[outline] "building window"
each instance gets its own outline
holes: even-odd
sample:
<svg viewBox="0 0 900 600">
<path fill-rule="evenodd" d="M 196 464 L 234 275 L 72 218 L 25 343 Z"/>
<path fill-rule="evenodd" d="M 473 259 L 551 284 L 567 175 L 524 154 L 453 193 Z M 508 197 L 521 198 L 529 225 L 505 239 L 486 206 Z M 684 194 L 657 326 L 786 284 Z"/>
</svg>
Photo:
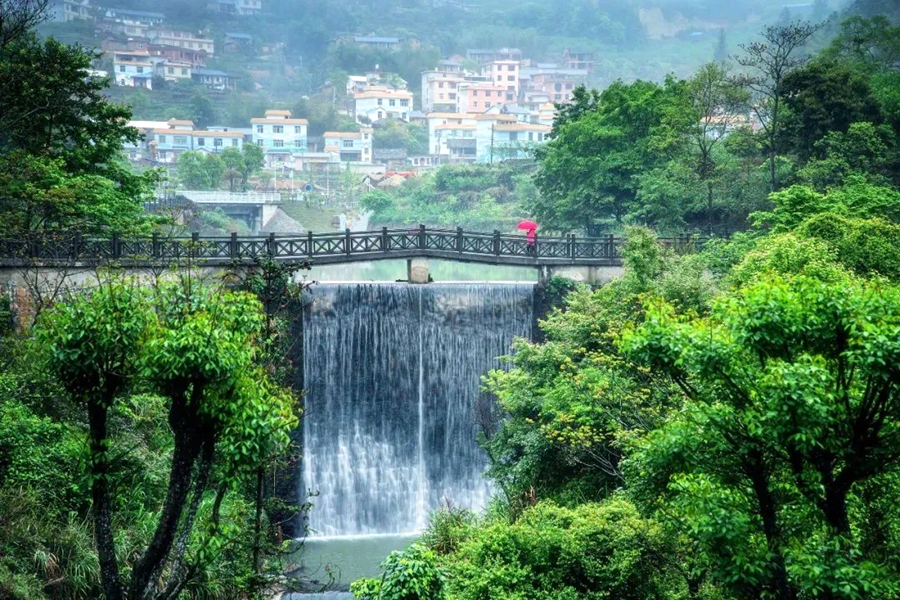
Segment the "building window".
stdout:
<svg viewBox="0 0 900 600">
<path fill-rule="evenodd" d="M 352 148 L 353 146 L 353 140 L 347 139 L 343 140 L 342 141 L 342 146 L 345 148 Z"/>
<path fill-rule="evenodd" d="M 294 147 L 301 148 L 304 146 L 304 140 L 299 138 L 294 140 Z"/>
<path fill-rule="evenodd" d="M 557 91 L 561 91 L 562 87 L 563 86 L 559 83 L 555 83 L 557 84 L 554 84 L 554 90 Z"/>
<path fill-rule="evenodd" d="M 383 115 L 382 111 L 378 111 L 377 114 L 377 119 L 382 119 Z"/>
<path fill-rule="evenodd" d="M 214 146 L 216 147 L 220 147 L 223 145 L 223 141 L 222 138 L 214 138 Z"/>
<path fill-rule="evenodd" d="M 555 94 L 554 97 L 555 100 L 561 100 L 561 94 Z"/>
<path fill-rule="evenodd" d="M 119 71 L 121 72 L 125 72 L 126 71 L 126 67 L 124 65 L 120 65 L 119 67 Z"/>
<path fill-rule="evenodd" d="M 485 102 L 485 107 L 489 109 L 490 108 L 492 107 L 492 103 L 488 102 L 486 104 Z"/>
<path fill-rule="evenodd" d="M 187 140 L 186 136 L 174 136 L 173 140 L 173 144 L 183 146 L 187 145 Z"/>
<path fill-rule="evenodd" d="M 298 134 L 302 133 L 302 127 L 298 125 L 294 127 L 294 130 L 297 135 Z"/>
<path fill-rule="evenodd" d="M 444 84 L 443 82 L 439 82 L 438 87 L 440 88 L 444 88 Z"/>
<path fill-rule="evenodd" d="M 392 107 L 396 105 L 396 100 L 394 99 L 390 99 L 389 102 L 389 106 L 393 106 Z"/>
<path fill-rule="evenodd" d="M 201 147 L 205 146 L 205 138 L 201 137 L 197 139 L 197 145 Z"/>
<path fill-rule="evenodd" d="M 187 76 L 187 70 L 186 68 L 182 68 L 181 71 L 181 75 Z"/>
<path fill-rule="evenodd" d="M 473 101 L 473 107 L 476 108 L 478 107 L 478 103 L 477 101 Z"/>
<path fill-rule="evenodd" d="M 174 68 L 172 67 L 168 67 L 167 70 L 169 74 L 174 74 Z"/>
<path fill-rule="evenodd" d="M 509 135 L 509 141 L 514 142 L 518 140 L 518 136 L 517 132 L 510 132 Z"/>
<path fill-rule="evenodd" d="M 383 102 L 384 101 L 380 98 L 378 99 L 377 100 L 377 104 L 378 106 L 382 106 Z"/>
<path fill-rule="evenodd" d="M 529 141 L 533 141 L 533 132 L 529 132 L 528 135 L 528 139 Z"/>
<path fill-rule="evenodd" d="M 571 83 L 567 83 L 566 85 L 566 89 L 568 90 L 572 90 L 573 88 L 573 84 Z"/>
<path fill-rule="evenodd" d="M 166 136 L 164 135 L 159 135 L 158 138 L 158 142 L 161 143 L 166 143 Z"/>
<path fill-rule="evenodd" d="M 279 134 L 283 133 L 284 126 L 280 125 L 274 125 L 273 128 L 273 133 L 275 134 Z"/>
<path fill-rule="evenodd" d="M 138 66 L 137 69 L 137 73 L 144 73 L 144 68 L 142 66 Z"/>
<path fill-rule="evenodd" d="M 540 133 L 539 131 L 538 136 L 538 141 L 543 141 L 544 139 L 544 133 Z"/>
<path fill-rule="evenodd" d="M 401 118 L 404 120 L 408 119 L 407 118 L 407 114 L 408 113 L 405 112 L 401 113 Z"/>
<path fill-rule="evenodd" d="M 405 107 L 406 107 L 409 105 L 409 101 L 405 99 L 402 99 L 400 102 L 400 106 Z"/>
<path fill-rule="evenodd" d="M 234 138 L 231 141 L 231 142 L 232 147 L 237 147 L 239 142 L 238 143 L 238 139 Z"/>
<path fill-rule="evenodd" d="M 511 75 L 509 75 L 507 79 L 509 81 L 515 81 L 515 76 Z"/>
<path fill-rule="evenodd" d="M 442 93 L 440 94 L 439 95 L 439 99 L 443 100 L 444 98 L 444 94 Z"/>
<path fill-rule="evenodd" d="M 262 134 L 264 131 L 264 126 L 262 125 L 257 125 L 256 129 L 257 133 Z"/>
<path fill-rule="evenodd" d="M 284 146 L 284 141 L 282 140 L 273 140 L 273 146 L 275 147 L 279 147 L 279 148 Z"/>
<path fill-rule="evenodd" d="M 369 138 L 369 133 L 364 133 L 363 136 L 365 140 L 368 140 Z"/>
</svg>

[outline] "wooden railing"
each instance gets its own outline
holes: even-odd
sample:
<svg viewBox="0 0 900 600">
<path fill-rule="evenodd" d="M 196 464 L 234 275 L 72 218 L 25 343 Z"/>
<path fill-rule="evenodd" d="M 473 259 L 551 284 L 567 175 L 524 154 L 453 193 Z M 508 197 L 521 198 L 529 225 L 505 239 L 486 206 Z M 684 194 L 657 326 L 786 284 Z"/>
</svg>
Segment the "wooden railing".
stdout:
<svg viewBox="0 0 900 600">
<path fill-rule="evenodd" d="M 588 264 L 617 264 L 621 262 L 623 238 L 611 236 L 591 238 L 573 236 L 551 237 L 537 236 L 531 244 L 524 235 L 501 234 L 498 230 L 490 233 L 420 227 L 411 229 L 386 229 L 375 231 L 286 235 L 214 237 L 195 234 L 190 237 L 124 237 L 114 234 L 107 238 L 87 237 L 76 234 L 65 236 L 37 236 L 26 239 L 0 239 L 0 260 L 9 265 L 24 261 L 49 263 L 63 261 L 93 264 L 111 261 L 158 263 L 193 261 L 212 263 L 245 262 L 268 258 L 283 261 L 309 261 L 322 264 L 413 257 L 428 257 L 498 264 L 534 265 L 567 263 Z M 660 243 L 679 252 L 690 252 L 706 240 L 687 236 L 660 238 Z"/>
</svg>

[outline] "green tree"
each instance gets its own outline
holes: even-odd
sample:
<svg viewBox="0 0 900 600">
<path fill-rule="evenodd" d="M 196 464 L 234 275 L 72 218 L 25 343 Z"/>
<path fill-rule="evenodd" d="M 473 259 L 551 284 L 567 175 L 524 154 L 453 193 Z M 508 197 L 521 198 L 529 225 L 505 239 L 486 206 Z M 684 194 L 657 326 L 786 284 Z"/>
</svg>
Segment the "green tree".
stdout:
<svg viewBox="0 0 900 600">
<path fill-rule="evenodd" d="M 108 80 L 85 76 L 85 72 L 91 69 L 91 61 L 99 56 L 49 39 L 41 41 L 29 34 L 19 37 L 4 46 L 0 52 L 0 80 L 4 81 L 0 104 L 0 152 L 21 152 L 44 160 L 57 161 L 66 175 L 74 177 L 91 176 L 102 177 L 110 181 L 109 191 L 96 199 L 98 212 L 109 212 L 123 208 L 130 202 L 129 216 L 135 216 L 155 183 L 157 175 L 153 170 L 141 175 L 135 175 L 121 154 L 123 144 L 137 141 L 139 132 L 126 124 L 132 113 L 126 106 L 110 103 L 104 95 Z M 47 188 L 47 181 L 36 180 L 31 183 L 37 188 Z M 113 199 L 116 207 L 104 207 L 98 203 Z M 3 203 L 1 211 L 9 206 L 21 207 L 21 202 Z M 24 225 L 34 224 L 33 218 L 17 219 Z M 28 175 L 24 169 L 19 169 L 16 178 Z M 6 161 L 6 166 L 15 166 L 13 161 Z"/>
<path fill-rule="evenodd" d="M 895 287 L 848 278 L 826 283 L 815 278 L 769 276 L 720 304 L 707 320 L 678 319 L 665 305 L 652 305 L 644 324 L 623 337 L 625 354 L 670 376 L 688 399 L 683 409 L 669 415 L 666 425 L 650 433 L 626 467 L 635 495 L 666 519 L 671 519 L 696 545 L 716 578 L 733 586 L 738 597 L 797 598 L 800 594 L 831 598 L 889 597 L 895 583 L 886 571 L 866 559 L 866 550 L 855 544 L 850 505 L 863 484 L 893 470 L 900 457 L 900 442 L 894 433 L 900 413 L 896 373 L 900 360 L 897 330 L 900 313 L 900 291 Z"/>
<path fill-rule="evenodd" d="M 287 443 L 289 429 L 296 424 L 292 396 L 271 383 L 264 371 L 255 365 L 256 341 L 263 321 L 259 305 L 251 295 L 207 288 L 186 277 L 150 291 L 134 282 L 109 281 L 89 295 L 78 295 L 42 314 L 36 333 L 37 342 L 51 370 L 74 401 L 85 407 L 90 430 L 90 470 L 95 538 L 105 598 L 174 598 L 210 563 L 215 561 L 227 545 L 219 510 L 228 491 L 255 471 L 259 463 L 275 448 Z M 174 450 L 164 504 L 147 547 L 134 558 L 127 584 L 122 578 L 121 557 L 117 555 L 113 513 L 121 490 L 110 485 L 110 410 L 137 386 L 165 397 Z M 205 491 L 216 484 L 211 528 L 195 539 L 194 554 L 185 554 Z"/>
<path fill-rule="evenodd" d="M 784 124 L 784 134 L 801 160 L 805 161 L 814 156 L 821 158 L 820 150 L 825 149 L 815 144 L 826 135 L 845 133 L 854 122 L 867 122 L 878 124 L 882 121 L 880 106 L 872 92 L 867 77 L 852 70 L 845 64 L 818 60 L 788 74 L 784 79 L 785 106 L 789 111 Z"/>
<path fill-rule="evenodd" d="M 240 171 L 243 178 L 242 185 L 245 191 L 249 185 L 249 178 L 265 165 L 265 155 L 263 149 L 255 144 L 249 143 L 243 145 L 241 152 L 243 159 L 242 163 L 238 170 Z"/>
<path fill-rule="evenodd" d="M 214 124 L 218 118 L 217 113 L 213 104 L 209 97 L 199 94 L 195 94 L 191 100 L 190 111 L 191 119 L 197 128 L 202 130 L 209 126 Z"/>
<path fill-rule="evenodd" d="M 595 109 L 588 108 L 596 100 L 585 100 L 585 112 L 574 114 L 558 128 L 557 136 L 536 152 L 541 167 L 534 180 L 542 193 L 534 203 L 526 207 L 545 229 L 562 231 L 580 228 L 591 222 L 613 221 L 619 223 L 634 209 L 638 175 L 652 168 L 658 163 L 665 145 L 652 137 L 662 120 L 667 107 L 677 100 L 679 84 L 670 78 L 664 86 L 641 81 L 630 84 L 616 82 L 601 93 Z"/>
<path fill-rule="evenodd" d="M 188 151 L 179 155 L 176 165 L 177 175 L 182 185 L 188 190 L 210 190 L 218 187 L 225 169 L 225 163 L 220 156 L 197 151 Z"/>
<path fill-rule="evenodd" d="M 365 579 L 354 582 L 351 587 L 354 597 L 360 600 L 443 600 L 444 576 L 437 563 L 437 555 L 432 551 L 418 544 L 413 544 L 405 550 L 392 552 L 381 565 L 383 572 L 381 579 Z"/>
<path fill-rule="evenodd" d="M 244 156 L 240 149 L 233 147 L 229 147 L 224 149 L 220 156 L 222 160 L 225 170 L 223 174 L 228 181 L 229 185 L 229 191 L 234 192 L 237 184 L 238 180 L 242 179 L 242 171 L 244 167 Z"/>
<path fill-rule="evenodd" d="M 763 32 L 764 41 L 741 46 L 744 55 L 735 59 L 746 71 L 735 79 L 736 83 L 748 89 L 751 95 L 751 107 L 763 128 L 767 142 L 766 150 L 769 160 L 769 177 L 770 191 L 775 191 L 778 187 L 776 163 L 783 126 L 783 114 L 786 92 L 784 81 L 787 76 L 806 62 L 806 58 L 797 54 L 819 27 L 808 23 L 797 23 L 784 25 L 766 27 Z"/>
</svg>

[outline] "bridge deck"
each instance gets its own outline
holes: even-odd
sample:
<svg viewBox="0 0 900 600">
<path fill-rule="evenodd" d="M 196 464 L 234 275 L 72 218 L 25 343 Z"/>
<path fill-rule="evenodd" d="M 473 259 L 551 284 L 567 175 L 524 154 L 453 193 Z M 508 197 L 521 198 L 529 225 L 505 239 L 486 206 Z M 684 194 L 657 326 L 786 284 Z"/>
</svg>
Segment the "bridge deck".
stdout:
<svg viewBox="0 0 900 600">
<path fill-rule="evenodd" d="M 289 263 L 333 264 L 419 257 L 478 263 L 535 267 L 559 265 L 620 266 L 623 238 L 609 236 L 600 238 L 558 237 L 538 237 L 531 245 L 523 235 L 514 235 L 428 228 L 421 226 L 414 229 L 384 229 L 377 231 L 291 235 L 202 237 L 195 233 L 189 238 L 169 238 L 158 236 L 142 238 L 126 238 L 116 235 L 103 239 L 83 237 L 79 235 L 38 237 L 24 240 L 0 240 L 0 266 L 11 267 L 33 264 L 77 264 L 85 266 L 118 261 L 132 266 L 193 263 L 209 266 L 225 266 L 231 264 L 250 264 L 266 258 Z M 687 238 L 660 238 L 661 243 L 679 249 L 689 248 L 703 240 Z"/>
</svg>

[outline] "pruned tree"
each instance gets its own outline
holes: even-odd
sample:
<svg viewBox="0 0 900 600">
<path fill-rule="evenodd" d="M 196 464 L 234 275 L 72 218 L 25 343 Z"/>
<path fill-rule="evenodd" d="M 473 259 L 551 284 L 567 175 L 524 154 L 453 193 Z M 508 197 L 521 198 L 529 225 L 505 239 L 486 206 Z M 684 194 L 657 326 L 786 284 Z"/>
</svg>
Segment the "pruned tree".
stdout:
<svg viewBox="0 0 900 600">
<path fill-rule="evenodd" d="M 783 105 L 785 97 L 784 80 L 789 73 L 806 63 L 808 57 L 798 55 L 798 51 L 821 26 L 806 22 L 794 22 L 787 25 L 766 27 L 763 33 L 764 40 L 742 45 L 743 55 L 734 57 L 735 61 L 744 68 L 745 72 L 735 78 L 735 82 L 748 90 L 751 95 L 751 109 L 759 120 L 767 139 L 769 168 L 770 190 L 774 192 L 777 188 L 776 170 L 777 144 L 783 125 Z"/>
</svg>

